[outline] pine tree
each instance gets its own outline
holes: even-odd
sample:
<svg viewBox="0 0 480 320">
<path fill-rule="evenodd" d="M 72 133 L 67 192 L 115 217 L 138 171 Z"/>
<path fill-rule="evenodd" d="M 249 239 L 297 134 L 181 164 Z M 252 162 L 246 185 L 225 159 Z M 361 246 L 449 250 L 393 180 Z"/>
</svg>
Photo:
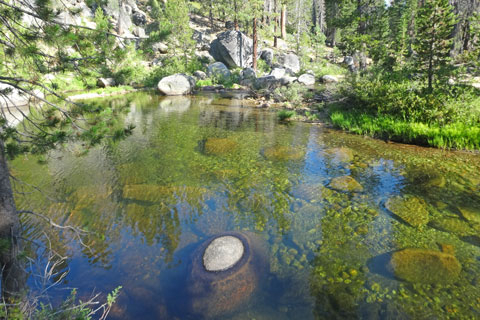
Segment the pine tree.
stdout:
<svg viewBox="0 0 480 320">
<path fill-rule="evenodd" d="M 452 40 L 451 35 L 456 21 L 456 17 L 451 6 L 447 0 L 431 0 L 425 2 L 418 10 L 418 14 L 416 18 L 416 36 L 414 49 L 417 55 L 416 62 L 417 69 L 426 75 L 427 83 L 427 88 L 430 93 L 433 89 L 434 78 L 439 81 L 442 77 L 448 76 L 448 63 L 450 60 L 449 54 L 452 46 Z"/>
</svg>

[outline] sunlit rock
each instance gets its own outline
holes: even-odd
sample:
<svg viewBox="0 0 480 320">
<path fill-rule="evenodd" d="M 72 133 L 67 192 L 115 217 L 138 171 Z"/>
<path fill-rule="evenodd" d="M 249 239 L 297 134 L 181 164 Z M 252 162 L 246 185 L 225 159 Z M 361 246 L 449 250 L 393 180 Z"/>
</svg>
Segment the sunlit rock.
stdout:
<svg viewBox="0 0 480 320">
<path fill-rule="evenodd" d="M 203 257 L 203 261 L 206 271 L 223 271 L 229 269 L 235 265 L 242 257 L 244 252 L 244 247 L 241 240 L 236 237 L 232 236 L 223 236 L 215 239 L 209 244 L 205 250 Z"/>
<path fill-rule="evenodd" d="M 389 210 L 402 220 L 408 224 L 414 227 L 421 227 L 425 225 L 429 222 L 429 213 L 427 209 L 427 203 L 422 199 L 414 196 L 408 195 L 403 197 L 399 196 L 395 196 L 388 199 L 385 205 L 388 210 Z"/>
<path fill-rule="evenodd" d="M 192 314 L 208 319 L 233 313 L 248 302 L 252 294 L 258 286 L 267 268 L 266 250 L 263 241 L 254 234 L 246 232 L 228 232 L 208 239 L 201 244 L 194 252 L 191 265 L 189 270 L 187 291 L 189 298 L 189 309 Z"/>
<path fill-rule="evenodd" d="M 451 254 L 430 250 L 409 248 L 399 251 L 393 253 L 389 264 L 389 268 L 397 278 L 414 283 L 437 284 L 451 283 L 457 279 L 462 269 L 461 265 L 455 256 Z"/>
<path fill-rule="evenodd" d="M 282 146 L 278 147 L 272 147 L 265 149 L 264 154 L 265 157 L 270 160 L 284 161 L 291 160 L 300 160 L 304 158 L 305 154 L 301 149 L 296 148 L 288 146 Z"/>
<path fill-rule="evenodd" d="M 363 188 L 353 177 L 345 175 L 347 176 L 342 176 L 334 178 L 330 181 L 329 186 L 331 188 L 338 191 L 349 192 L 359 192 L 363 191 Z"/>
</svg>

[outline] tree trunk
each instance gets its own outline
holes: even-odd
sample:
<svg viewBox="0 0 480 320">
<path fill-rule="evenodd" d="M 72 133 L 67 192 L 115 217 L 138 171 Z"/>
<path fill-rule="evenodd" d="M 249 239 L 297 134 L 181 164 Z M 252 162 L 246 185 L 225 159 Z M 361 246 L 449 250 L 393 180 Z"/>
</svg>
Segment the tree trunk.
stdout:
<svg viewBox="0 0 480 320">
<path fill-rule="evenodd" d="M 285 4 L 282 4 L 281 13 L 281 38 L 284 39 L 286 38 L 286 13 L 287 9 Z"/>
<path fill-rule="evenodd" d="M 211 28 L 213 31 L 214 27 L 213 12 L 213 2 L 214 1 L 210 0 L 209 15 L 209 19 Z"/>
<path fill-rule="evenodd" d="M 237 0 L 234 0 L 234 25 L 235 31 L 239 31 L 239 27 L 237 15 Z"/>
<path fill-rule="evenodd" d="M 258 48 L 257 29 L 257 19 L 255 16 L 253 19 L 253 68 L 256 72 L 257 70 L 257 52 Z"/>
<path fill-rule="evenodd" d="M 278 44 L 277 41 L 278 24 L 277 9 L 277 0 L 274 0 L 274 6 L 273 11 L 275 15 L 274 18 L 274 41 L 273 46 L 276 48 Z"/>
<path fill-rule="evenodd" d="M 23 270 L 17 258 L 20 247 L 19 240 L 20 224 L 19 219 L 14 201 L 7 162 L 5 156 L 4 143 L 0 139 L 0 270 L 4 270 L 1 274 L 1 282 L 2 288 L 1 297 L 7 301 L 12 301 L 20 296 L 25 284 L 25 276 Z"/>
</svg>

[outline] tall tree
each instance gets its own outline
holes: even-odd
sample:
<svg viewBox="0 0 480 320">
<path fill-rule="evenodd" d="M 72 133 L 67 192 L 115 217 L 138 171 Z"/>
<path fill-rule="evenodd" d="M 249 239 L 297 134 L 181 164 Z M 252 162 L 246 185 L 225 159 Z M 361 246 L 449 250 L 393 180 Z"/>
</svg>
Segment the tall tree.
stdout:
<svg viewBox="0 0 480 320">
<path fill-rule="evenodd" d="M 449 4 L 448 0 L 430 0 L 425 2 L 419 7 L 416 19 L 416 31 L 415 48 L 417 55 L 416 64 L 419 70 L 426 75 L 427 84 L 427 88 L 431 93 L 433 86 L 434 78 L 440 79 L 443 76 L 448 76 L 447 65 L 450 60 L 449 54 L 452 46 L 452 33 L 456 20 L 456 16 L 453 11 L 453 7 Z"/>
</svg>

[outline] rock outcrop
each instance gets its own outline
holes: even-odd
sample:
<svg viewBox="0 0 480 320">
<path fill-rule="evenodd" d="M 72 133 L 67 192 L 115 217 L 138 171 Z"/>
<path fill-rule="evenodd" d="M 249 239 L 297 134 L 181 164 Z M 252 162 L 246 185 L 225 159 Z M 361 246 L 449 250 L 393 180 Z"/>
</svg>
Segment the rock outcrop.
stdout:
<svg viewBox="0 0 480 320">
<path fill-rule="evenodd" d="M 230 68 L 243 68 L 252 66 L 253 41 L 242 32 L 231 30 L 233 31 L 227 31 L 219 34 L 215 40 L 211 43 L 209 52 L 215 60 L 223 63 Z"/>
</svg>

